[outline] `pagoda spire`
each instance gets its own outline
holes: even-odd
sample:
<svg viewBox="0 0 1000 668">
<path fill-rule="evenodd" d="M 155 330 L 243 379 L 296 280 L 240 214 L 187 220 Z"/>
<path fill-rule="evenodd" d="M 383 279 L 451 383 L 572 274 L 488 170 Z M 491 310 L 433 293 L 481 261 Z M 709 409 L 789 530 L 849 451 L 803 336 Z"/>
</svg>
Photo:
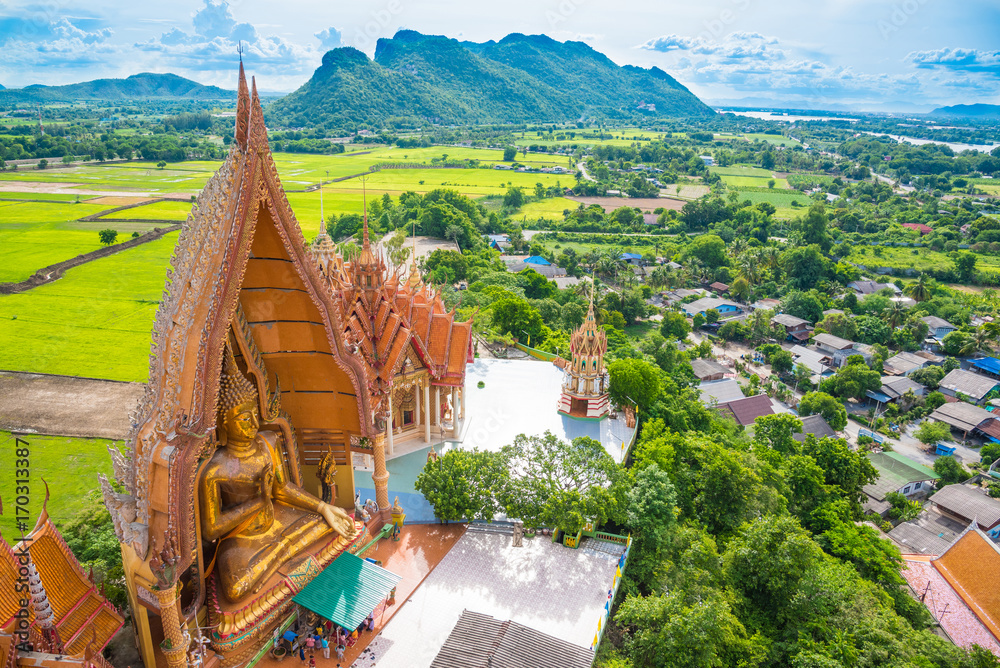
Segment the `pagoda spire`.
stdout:
<svg viewBox="0 0 1000 668">
<path fill-rule="evenodd" d="M 234 139 L 241 149 L 246 150 L 247 144 L 249 126 L 250 106 L 250 95 L 244 68 L 242 61 L 242 51 L 241 49 L 238 79 L 238 95 Z"/>
<path fill-rule="evenodd" d="M 55 614 L 49 601 L 47 593 L 31 557 L 29 555 L 28 564 L 28 583 L 32 606 L 38 626 L 41 630 L 44 638 L 49 645 L 49 652 L 58 653 L 62 651 L 62 645 L 55 622 Z"/>
</svg>

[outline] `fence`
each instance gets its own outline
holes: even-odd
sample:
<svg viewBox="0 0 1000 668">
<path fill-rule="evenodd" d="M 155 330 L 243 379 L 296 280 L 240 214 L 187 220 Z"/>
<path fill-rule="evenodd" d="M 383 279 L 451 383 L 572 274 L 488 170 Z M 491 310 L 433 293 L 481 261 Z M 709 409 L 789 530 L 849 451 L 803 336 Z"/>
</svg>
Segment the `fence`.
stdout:
<svg viewBox="0 0 1000 668">
<path fill-rule="evenodd" d="M 603 635 L 609 621 L 614 600 L 621 583 L 623 570 L 626 568 L 627 562 L 631 547 L 632 541 L 631 537 L 618 536 L 611 534 L 605 534 L 601 532 L 597 532 L 594 536 L 595 539 L 602 540 L 608 540 L 605 538 L 598 538 L 598 536 L 607 536 L 615 538 L 612 542 L 620 542 L 620 538 L 625 540 L 625 550 L 619 559 L 616 567 L 616 571 L 608 597 L 598 622 L 598 626 L 591 648 L 595 653 L 598 651 Z"/>
<path fill-rule="evenodd" d="M 551 353 L 528 347 L 520 343 L 515 343 L 515 348 L 524 352 L 538 359 L 550 362 L 560 356 L 556 355 L 558 354 Z"/>
</svg>

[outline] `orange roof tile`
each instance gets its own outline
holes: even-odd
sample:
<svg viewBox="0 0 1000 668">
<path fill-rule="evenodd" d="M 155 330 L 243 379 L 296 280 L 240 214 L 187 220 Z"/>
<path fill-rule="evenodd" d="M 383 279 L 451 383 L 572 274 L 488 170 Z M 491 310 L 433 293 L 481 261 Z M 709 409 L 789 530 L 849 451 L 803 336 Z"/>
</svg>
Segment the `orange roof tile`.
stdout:
<svg viewBox="0 0 1000 668">
<path fill-rule="evenodd" d="M 967 530 L 941 556 L 931 562 L 996 639 L 1000 640 L 1000 591 L 995 585 L 996 574 L 1000 571 L 1000 549 L 976 527 Z"/>
</svg>

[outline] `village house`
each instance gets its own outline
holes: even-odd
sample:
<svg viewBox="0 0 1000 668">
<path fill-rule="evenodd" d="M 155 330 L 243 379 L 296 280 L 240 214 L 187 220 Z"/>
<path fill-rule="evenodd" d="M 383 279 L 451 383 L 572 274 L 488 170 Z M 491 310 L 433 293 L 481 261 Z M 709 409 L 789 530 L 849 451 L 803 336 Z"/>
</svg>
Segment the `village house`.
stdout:
<svg viewBox="0 0 1000 668">
<path fill-rule="evenodd" d="M 726 378 L 721 380 L 703 382 L 698 386 L 701 402 L 707 406 L 711 406 L 724 404 L 744 398 L 745 396 L 737 381 L 732 378 Z"/>
<path fill-rule="evenodd" d="M 980 529 L 995 540 L 1000 534 L 1000 499 L 991 498 L 985 490 L 977 486 L 961 484 L 947 485 L 929 498 L 938 512 L 954 519 L 967 525 L 975 521 Z"/>
<path fill-rule="evenodd" d="M 967 397 L 969 401 L 978 405 L 982 405 L 988 395 L 1000 386 L 1000 380 L 962 369 L 954 369 L 943 378 L 939 385 L 939 391 L 948 396 L 959 398 Z"/>
<path fill-rule="evenodd" d="M 876 393 L 869 391 L 867 396 L 874 398 L 882 403 L 886 403 L 897 402 L 909 392 L 912 391 L 915 397 L 925 396 L 926 392 L 926 387 L 921 384 L 916 382 L 905 376 L 883 376 L 881 389 Z"/>
<path fill-rule="evenodd" d="M 778 314 L 771 318 L 771 323 L 782 326 L 785 330 L 786 334 L 786 338 L 790 341 L 805 341 L 809 339 L 813 328 L 807 320 L 788 314 Z"/>
<path fill-rule="evenodd" d="M 992 440 L 1000 442 L 1000 422 L 994 414 L 980 407 L 961 401 L 947 402 L 930 413 L 929 419 L 939 421 L 947 424 L 953 429 L 962 433 L 964 438 L 968 438 L 969 434 L 977 432 Z"/>
<path fill-rule="evenodd" d="M 757 417 L 774 414 L 772 401 L 766 394 L 756 395 L 756 396 L 739 399 L 718 406 L 723 415 L 731 415 L 737 423 L 745 427 L 753 425 Z"/>
<path fill-rule="evenodd" d="M 948 334 L 958 329 L 946 320 L 936 316 L 923 316 L 920 320 L 928 325 L 928 337 L 935 339 L 939 343 Z"/>
<path fill-rule="evenodd" d="M 697 314 L 705 315 L 708 310 L 714 309 L 724 316 L 730 316 L 742 313 L 742 308 L 739 304 L 725 299 L 713 297 L 705 297 L 681 306 L 686 316 L 691 317 Z"/>
<path fill-rule="evenodd" d="M 713 359 L 699 358 L 694 358 L 690 363 L 696 377 L 701 381 L 712 381 L 721 380 L 734 372 Z"/>
<path fill-rule="evenodd" d="M 939 365 L 944 362 L 944 358 L 940 356 L 924 351 L 913 353 L 904 351 L 896 354 L 883 362 L 883 372 L 888 375 L 895 375 L 908 376 L 913 372 L 931 365 Z"/>
<path fill-rule="evenodd" d="M 940 476 L 931 469 L 897 452 L 873 452 L 868 454 L 868 459 L 879 474 L 879 478 L 874 482 L 864 486 L 863 491 L 869 497 L 864 509 L 883 516 L 891 505 L 885 500 L 887 494 L 897 492 L 911 498 L 925 495 L 931 491 Z"/>
<path fill-rule="evenodd" d="M 816 334 L 812 341 L 813 345 L 819 350 L 832 356 L 835 352 L 853 350 L 855 346 L 854 342 L 826 333 Z"/>
<path fill-rule="evenodd" d="M 867 280 L 861 280 L 857 281 L 853 281 L 847 284 L 848 288 L 854 291 L 857 296 L 864 296 L 876 293 L 883 289 L 888 288 L 897 294 L 901 294 L 901 289 L 893 283 L 883 283 Z"/>
</svg>

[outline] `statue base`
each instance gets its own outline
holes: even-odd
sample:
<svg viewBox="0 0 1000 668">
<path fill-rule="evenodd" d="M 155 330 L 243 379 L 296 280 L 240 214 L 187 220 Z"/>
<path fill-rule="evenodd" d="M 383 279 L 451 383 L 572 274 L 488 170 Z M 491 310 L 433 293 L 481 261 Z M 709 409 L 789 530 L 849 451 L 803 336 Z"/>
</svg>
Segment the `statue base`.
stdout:
<svg viewBox="0 0 1000 668">
<path fill-rule="evenodd" d="M 368 533 L 364 523 L 355 522 L 355 534 L 347 538 L 336 535 L 316 542 L 303 553 L 286 563 L 248 599 L 237 604 L 226 601 L 218 592 L 218 573 L 213 573 L 209 582 L 206 603 L 210 628 L 214 627 L 210 645 L 222 658 L 222 666 L 229 667 L 243 664 L 258 653 L 263 643 L 272 643 L 272 632 L 275 626 L 285 619 L 286 614 L 292 607 L 292 599 L 299 592 L 342 553 L 356 548 L 362 544 Z"/>
</svg>

